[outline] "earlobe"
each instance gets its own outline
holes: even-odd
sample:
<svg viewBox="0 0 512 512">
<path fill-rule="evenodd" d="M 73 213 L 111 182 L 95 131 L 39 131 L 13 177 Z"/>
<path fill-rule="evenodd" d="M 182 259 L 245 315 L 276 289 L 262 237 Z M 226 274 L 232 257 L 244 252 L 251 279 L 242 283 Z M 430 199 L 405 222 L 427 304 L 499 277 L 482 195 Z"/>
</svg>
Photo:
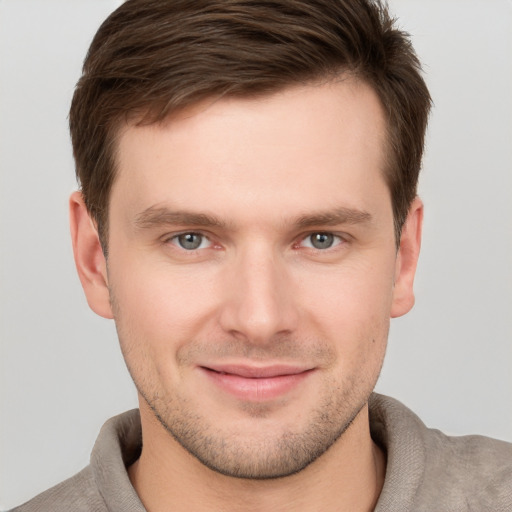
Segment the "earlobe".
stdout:
<svg viewBox="0 0 512 512">
<path fill-rule="evenodd" d="M 96 227 L 87 210 L 81 193 L 77 191 L 70 196 L 69 205 L 70 225 L 74 258 L 79 277 L 89 305 L 94 312 L 101 316 L 109 319 L 113 318 L 110 302 L 106 262 L 100 243 Z"/>
<path fill-rule="evenodd" d="M 402 230 L 402 234 L 399 248 L 396 260 L 395 275 L 395 281 L 391 313 L 392 318 L 402 316 L 411 310 L 414 304 L 414 293 L 413 286 L 416 269 L 420 251 L 423 216 L 423 202 L 417 197 L 412 203 L 405 223 Z"/>
</svg>

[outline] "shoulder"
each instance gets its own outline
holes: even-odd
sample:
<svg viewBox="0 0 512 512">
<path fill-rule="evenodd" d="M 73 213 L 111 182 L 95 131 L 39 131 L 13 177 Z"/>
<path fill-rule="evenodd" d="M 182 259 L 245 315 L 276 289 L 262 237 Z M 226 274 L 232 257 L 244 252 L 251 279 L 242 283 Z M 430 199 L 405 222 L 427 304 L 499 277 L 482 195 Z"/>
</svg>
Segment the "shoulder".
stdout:
<svg viewBox="0 0 512 512">
<path fill-rule="evenodd" d="M 104 512 L 115 510 L 143 512 L 144 508 L 131 484 L 126 468 L 139 456 L 141 449 L 141 431 L 140 418 L 138 410 L 132 410 L 114 417 L 107 421 L 101 429 L 91 454 L 91 463 L 84 469 L 72 477 L 42 493 L 26 503 L 12 510 L 11 512 Z"/>
<path fill-rule="evenodd" d="M 468 510 L 481 510 L 508 511 L 512 510 L 512 444 L 506 442 L 475 435 L 458 437 L 448 436 L 437 430 L 427 429 L 424 436 L 425 442 L 425 469 L 423 483 L 420 495 L 425 497 L 439 495 L 444 496 L 448 502 L 465 504 Z"/>
<path fill-rule="evenodd" d="M 109 512 L 101 496 L 95 483 L 93 473 L 89 465 L 85 469 L 68 479 L 38 495 L 26 503 L 14 509 L 10 512 L 68 512 L 72 510 L 75 512 Z"/>
<path fill-rule="evenodd" d="M 438 430 L 429 428 L 410 410 L 398 401 L 375 393 L 370 400 L 370 418 L 372 437 L 387 453 L 386 479 L 381 497 L 379 510 L 411 510 L 420 511 L 441 510 L 462 512 L 489 510 L 496 512 L 512 510 L 512 444 L 506 442 L 475 435 L 458 437 L 448 436 Z"/>
</svg>

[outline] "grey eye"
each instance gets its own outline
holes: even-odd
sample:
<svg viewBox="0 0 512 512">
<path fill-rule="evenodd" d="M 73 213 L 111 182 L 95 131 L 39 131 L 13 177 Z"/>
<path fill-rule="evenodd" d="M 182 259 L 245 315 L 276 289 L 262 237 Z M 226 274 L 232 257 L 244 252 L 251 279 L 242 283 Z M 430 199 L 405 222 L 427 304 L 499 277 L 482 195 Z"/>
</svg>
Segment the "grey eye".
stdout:
<svg viewBox="0 0 512 512">
<path fill-rule="evenodd" d="M 194 250 L 200 248 L 204 240 L 204 236 L 196 233 L 184 233 L 176 237 L 176 241 L 179 246 L 184 249 L 189 250 Z"/>
<path fill-rule="evenodd" d="M 330 233 L 325 233 L 319 232 L 321 233 L 315 233 L 309 236 L 311 246 L 317 249 L 327 249 L 333 246 L 335 240 L 335 236 Z"/>
</svg>

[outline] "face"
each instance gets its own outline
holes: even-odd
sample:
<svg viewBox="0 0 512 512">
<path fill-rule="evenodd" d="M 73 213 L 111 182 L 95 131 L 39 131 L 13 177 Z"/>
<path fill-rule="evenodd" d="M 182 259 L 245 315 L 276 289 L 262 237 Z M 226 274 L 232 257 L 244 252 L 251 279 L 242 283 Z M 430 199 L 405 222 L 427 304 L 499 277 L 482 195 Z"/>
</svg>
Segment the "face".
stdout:
<svg viewBox="0 0 512 512">
<path fill-rule="evenodd" d="M 410 266 L 396 250 L 390 196 L 383 177 L 385 138 L 384 116 L 375 93 L 363 84 L 348 80 L 332 84 L 297 87 L 260 99 L 224 99 L 203 103 L 172 118 L 164 125 L 126 127 L 119 140 L 119 172 L 112 190 L 109 214 L 109 258 L 106 272 L 98 252 L 93 267 L 104 280 L 93 291 L 84 283 L 91 307 L 104 316 L 114 316 L 124 357 L 148 412 L 154 415 L 174 438 L 205 465 L 221 473 L 246 478 L 270 478 L 298 472 L 333 445 L 363 409 L 376 382 L 384 357 L 390 317 L 404 313 L 412 304 Z"/>
</svg>

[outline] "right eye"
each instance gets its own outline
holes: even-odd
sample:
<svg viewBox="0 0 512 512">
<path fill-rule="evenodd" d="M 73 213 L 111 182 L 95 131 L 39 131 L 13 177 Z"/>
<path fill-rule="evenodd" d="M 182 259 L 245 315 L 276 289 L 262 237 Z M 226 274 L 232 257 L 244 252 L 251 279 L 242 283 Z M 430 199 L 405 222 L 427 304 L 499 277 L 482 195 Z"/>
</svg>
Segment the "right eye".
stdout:
<svg viewBox="0 0 512 512">
<path fill-rule="evenodd" d="M 211 246 L 211 242 L 203 235 L 199 233 L 191 232 L 187 232 L 176 235 L 169 239 L 170 243 L 175 245 L 182 249 L 189 251 L 197 250 L 206 248 Z"/>
</svg>

